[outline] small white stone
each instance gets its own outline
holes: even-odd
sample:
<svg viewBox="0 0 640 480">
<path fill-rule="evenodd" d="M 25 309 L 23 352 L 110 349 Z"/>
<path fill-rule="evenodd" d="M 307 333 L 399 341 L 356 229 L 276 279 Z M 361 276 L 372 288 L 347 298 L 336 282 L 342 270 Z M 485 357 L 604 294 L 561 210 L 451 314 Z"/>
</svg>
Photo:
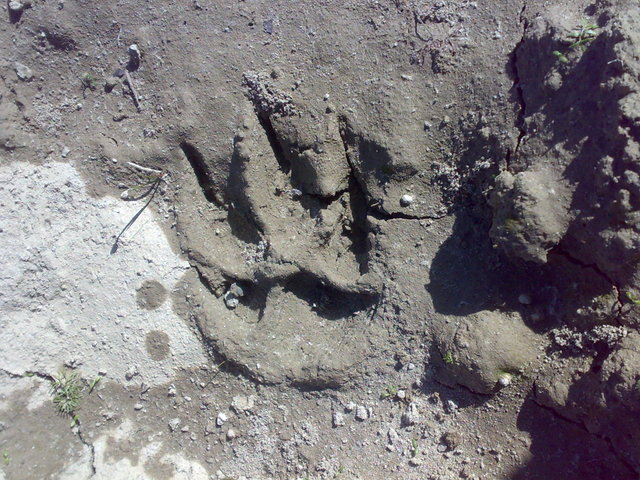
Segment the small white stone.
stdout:
<svg viewBox="0 0 640 480">
<path fill-rule="evenodd" d="M 356 408 L 355 418 L 360 421 L 363 421 L 369 418 L 369 412 L 368 410 L 365 406 L 359 405 Z"/>
<path fill-rule="evenodd" d="M 226 436 L 227 440 L 232 440 L 236 438 L 237 436 L 237 432 L 233 429 L 231 428 L 227 431 Z"/>
<path fill-rule="evenodd" d="M 189 428 L 188 426 L 184 426 L 181 428 L 181 432 L 185 433 L 188 432 L 189 432 Z"/>
<path fill-rule="evenodd" d="M 345 424 L 344 416 L 339 412 L 334 412 L 332 419 L 334 428 L 335 427 L 344 426 Z"/>
<path fill-rule="evenodd" d="M 143 404 L 141 403 L 136 403 L 134 406 L 134 410 L 141 410 L 143 408 Z"/>
<path fill-rule="evenodd" d="M 232 400 L 231 406 L 236 413 L 240 413 L 251 410 L 255 404 L 255 398 L 253 395 L 249 396 L 238 395 L 240 396 L 234 396 Z"/>
<path fill-rule="evenodd" d="M 70 152 L 71 151 L 69 147 L 65 146 L 64 146 L 62 150 L 61 155 L 64 158 L 66 158 Z"/>
<path fill-rule="evenodd" d="M 401 417 L 401 426 L 410 426 L 418 423 L 419 419 L 419 413 L 418 406 L 415 402 L 411 402 L 407 407 L 403 413 Z"/>
<path fill-rule="evenodd" d="M 14 13 L 18 13 L 22 11 L 24 9 L 24 5 L 19 1 L 13 0 L 9 2 L 8 7 L 10 11 Z"/>
<path fill-rule="evenodd" d="M 412 466 L 419 466 L 422 464 L 422 460 L 418 457 L 413 457 L 409 460 L 409 464 Z"/>
<path fill-rule="evenodd" d="M 498 380 L 499 384 L 503 387 L 509 386 L 512 381 L 512 375 L 508 373 L 504 373 L 502 374 L 501 374 Z"/>
<path fill-rule="evenodd" d="M 406 194 L 401 197 L 400 202 L 401 206 L 406 207 L 412 204 L 414 200 L 413 196 L 409 195 L 410 194 Z"/>
<path fill-rule="evenodd" d="M 177 393 L 176 388 L 174 385 L 171 385 L 168 390 L 168 396 L 171 397 L 175 397 Z"/>
<path fill-rule="evenodd" d="M 140 58 L 141 56 L 140 51 L 137 45 L 138 44 L 131 44 L 128 48 L 128 53 L 132 62 L 136 64 L 140 62 Z"/>
<path fill-rule="evenodd" d="M 16 62 L 15 65 L 15 70 L 17 75 L 20 80 L 25 81 L 29 81 L 33 78 L 33 74 L 32 70 L 28 67 L 20 63 Z"/>
<path fill-rule="evenodd" d="M 221 412 L 217 415 L 216 421 L 216 425 L 219 427 L 220 427 L 228 420 L 228 416 L 225 413 Z"/>
<path fill-rule="evenodd" d="M 356 407 L 356 405 L 354 402 L 350 402 L 345 405 L 345 411 L 349 413 L 353 411 Z"/>
<path fill-rule="evenodd" d="M 396 398 L 400 400 L 404 400 L 406 397 L 406 391 L 404 390 L 398 390 L 397 395 L 396 393 Z"/>
<path fill-rule="evenodd" d="M 181 422 L 179 418 L 174 418 L 169 421 L 168 424 L 169 427 L 172 432 L 176 430 Z"/>
</svg>

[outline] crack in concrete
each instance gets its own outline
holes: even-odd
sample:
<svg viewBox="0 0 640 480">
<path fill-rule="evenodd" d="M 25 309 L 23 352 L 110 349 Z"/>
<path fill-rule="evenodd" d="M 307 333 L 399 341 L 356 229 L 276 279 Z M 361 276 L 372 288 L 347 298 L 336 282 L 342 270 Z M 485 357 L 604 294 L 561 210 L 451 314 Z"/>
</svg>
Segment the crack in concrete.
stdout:
<svg viewBox="0 0 640 480">
<path fill-rule="evenodd" d="M 87 447 L 90 451 L 91 463 L 90 462 L 91 468 L 91 477 L 93 477 L 97 474 L 96 461 L 96 457 L 95 446 L 90 442 L 85 439 L 80 427 L 82 426 L 80 420 L 77 420 L 76 429 L 75 427 L 75 432 L 81 443 Z"/>
<path fill-rule="evenodd" d="M 50 374 L 38 371 L 27 370 L 24 374 L 18 374 L 4 368 L 0 368 L 0 372 L 5 374 L 12 378 L 28 379 L 34 377 L 50 382 L 54 381 L 54 377 Z M 79 419 L 76 419 L 76 423 L 74 431 L 81 443 L 89 449 L 91 458 L 91 468 L 92 472 L 91 477 L 95 476 L 97 472 L 96 467 L 96 461 L 95 448 L 93 444 L 85 439 L 80 429 L 81 423 Z"/>
</svg>

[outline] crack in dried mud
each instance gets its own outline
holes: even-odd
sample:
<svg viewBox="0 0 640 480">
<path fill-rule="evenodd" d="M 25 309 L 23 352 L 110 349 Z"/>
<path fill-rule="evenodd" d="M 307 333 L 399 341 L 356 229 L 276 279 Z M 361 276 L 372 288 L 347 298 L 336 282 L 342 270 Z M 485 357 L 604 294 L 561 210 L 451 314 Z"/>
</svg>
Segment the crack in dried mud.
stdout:
<svg viewBox="0 0 640 480">
<path fill-rule="evenodd" d="M 574 420 L 563 415 L 557 411 L 552 407 L 540 403 L 537 398 L 537 385 L 535 381 L 534 382 L 531 389 L 533 402 L 540 408 L 552 414 L 555 418 L 576 426 L 589 435 L 606 443 L 611 454 L 626 468 L 633 474 L 637 473 L 634 468 L 623 456 L 619 454 L 612 441 L 609 437 L 597 434 L 588 430 L 586 426 L 581 422 Z"/>
</svg>

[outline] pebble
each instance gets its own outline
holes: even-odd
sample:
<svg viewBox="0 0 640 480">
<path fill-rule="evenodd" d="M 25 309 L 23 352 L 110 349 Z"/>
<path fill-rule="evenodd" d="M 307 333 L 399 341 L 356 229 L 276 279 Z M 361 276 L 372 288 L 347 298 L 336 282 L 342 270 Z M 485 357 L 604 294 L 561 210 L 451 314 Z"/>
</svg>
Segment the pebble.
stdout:
<svg viewBox="0 0 640 480">
<path fill-rule="evenodd" d="M 216 425 L 219 427 L 220 427 L 228 420 L 228 416 L 225 413 L 221 412 L 217 415 L 216 421 Z"/>
<path fill-rule="evenodd" d="M 350 402 L 345 405 L 345 411 L 349 413 L 356 409 L 356 405 L 354 402 Z"/>
<path fill-rule="evenodd" d="M 444 434 L 442 438 L 442 443 L 446 446 L 448 450 L 456 450 L 459 446 L 461 442 L 461 436 L 458 432 L 449 431 Z"/>
<path fill-rule="evenodd" d="M 13 0 L 8 3 L 8 7 L 11 13 L 18 13 L 24 10 L 24 4 L 19 1 Z"/>
<path fill-rule="evenodd" d="M 231 406 L 236 413 L 240 413 L 245 412 L 250 410 L 254 407 L 255 403 L 255 398 L 253 395 L 249 396 L 238 395 L 240 396 L 234 396 L 232 400 Z"/>
<path fill-rule="evenodd" d="M 408 426 L 415 425 L 419 420 L 419 413 L 418 406 L 415 402 L 411 402 L 407 407 L 403 413 L 401 417 L 401 426 Z"/>
<path fill-rule="evenodd" d="M 134 410 L 141 410 L 143 408 L 143 404 L 141 403 L 136 403 L 134 406 Z"/>
<path fill-rule="evenodd" d="M 406 194 L 401 197 L 400 202 L 401 206 L 406 207 L 407 207 L 412 204 L 414 200 L 413 196 Z"/>
<path fill-rule="evenodd" d="M 498 380 L 498 383 L 503 387 L 509 386 L 512 380 L 512 375 L 508 373 L 504 373 L 502 374 L 501 374 Z"/>
<path fill-rule="evenodd" d="M 230 309 L 234 309 L 238 306 L 239 302 L 239 298 L 241 298 L 245 295 L 244 291 L 241 286 L 234 282 L 229 288 L 225 294 L 224 299 L 226 306 Z"/>
<path fill-rule="evenodd" d="M 125 378 L 128 380 L 131 380 L 134 376 L 138 375 L 138 371 L 137 367 L 132 365 L 129 368 L 125 374 Z"/>
<path fill-rule="evenodd" d="M 175 397 L 177 393 L 176 388 L 174 385 L 171 385 L 168 390 L 168 396 L 171 397 Z"/>
<path fill-rule="evenodd" d="M 106 91 L 109 92 L 115 88 L 119 82 L 118 78 L 114 76 L 109 76 L 105 81 L 105 82 L 104 86 Z"/>
<path fill-rule="evenodd" d="M 366 407 L 361 405 L 357 405 L 355 411 L 355 418 L 360 421 L 363 421 L 369 418 L 369 413 Z"/>
<path fill-rule="evenodd" d="M 389 428 L 388 432 L 387 433 L 389 443 L 387 446 L 387 450 L 392 451 L 395 449 L 397 450 L 401 450 L 401 442 L 402 444 L 400 437 L 397 432 L 394 428 Z"/>
<path fill-rule="evenodd" d="M 15 70 L 17 75 L 20 80 L 25 81 L 29 81 L 33 78 L 33 74 L 32 70 L 28 67 L 20 63 L 16 62 L 15 65 Z"/>
<path fill-rule="evenodd" d="M 215 421 L 211 419 L 210 419 L 205 426 L 204 430 L 205 436 L 212 434 L 216 431 L 217 426 Z"/>
<path fill-rule="evenodd" d="M 334 412 L 332 418 L 332 420 L 334 428 L 336 428 L 340 426 L 344 426 L 345 424 L 344 416 L 339 412 Z"/>
<path fill-rule="evenodd" d="M 409 464 L 412 466 L 419 466 L 422 464 L 422 460 L 418 457 L 413 457 L 409 460 Z"/>
<path fill-rule="evenodd" d="M 172 432 L 176 430 L 178 427 L 180 423 L 180 419 L 178 418 L 174 418 L 169 421 L 168 424 L 169 427 Z"/>
<path fill-rule="evenodd" d="M 187 426 L 185 426 L 181 428 L 181 432 L 185 433 L 189 432 L 189 427 Z"/>
<path fill-rule="evenodd" d="M 129 60 L 129 64 L 130 68 L 134 70 L 138 68 L 140 63 L 141 56 L 140 51 L 137 44 L 131 44 L 128 48 Z"/>
<path fill-rule="evenodd" d="M 61 153 L 62 158 L 66 158 L 70 152 L 71 151 L 69 147 L 65 146 L 64 146 Z"/>
<path fill-rule="evenodd" d="M 237 436 L 237 432 L 233 429 L 231 428 L 227 431 L 226 436 L 227 440 L 232 440 L 236 438 Z"/>
<path fill-rule="evenodd" d="M 456 413 L 454 412 L 458 409 L 458 405 L 452 400 L 447 400 L 447 401 L 445 404 L 445 411 L 448 413 Z"/>
</svg>

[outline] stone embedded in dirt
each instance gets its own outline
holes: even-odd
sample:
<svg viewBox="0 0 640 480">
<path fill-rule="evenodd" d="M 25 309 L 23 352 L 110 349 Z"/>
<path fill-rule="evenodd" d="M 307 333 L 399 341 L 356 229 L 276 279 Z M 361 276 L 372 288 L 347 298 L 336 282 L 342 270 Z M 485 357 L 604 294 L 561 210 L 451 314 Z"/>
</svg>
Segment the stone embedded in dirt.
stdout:
<svg viewBox="0 0 640 480">
<path fill-rule="evenodd" d="M 204 428 L 204 432 L 205 436 L 211 435 L 217 431 L 217 428 L 216 419 L 209 419 L 206 424 Z"/>
<path fill-rule="evenodd" d="M 243 288 L 237 283 L 233 283 L 226 292 L 224 296 L 224 300 L 227 308 L 231 309 L 235 309 L 239 304 L 239 299 L 245 296 Z"/>
<path fill-rule="evenodd" d="M 363 421 L 368 419 L 369 417 L 369 412 L 368 410 L 365 406 L 361 405 L 357 405 L 355 411 L 355 416 L 356 420 Z"/>
<path fill-rule="evenodd" d="M 540 168 L 541 169 L 521 172 L 514 175 L 505 170 L 496 179 L 496 186 L 489 200 L 494 209 L 493 223 L 490 234 L 494 241 L 510 255 L 538 263 L 545 263 L 547 259 L 547 252 L 559 243 L 568 228 L 569 218 L 566 206 L 568 193 L 566 187 L 553 170 Z"/>
<path fill-rule="evenodd" d="M 333 412 L 332 419 L 332 423 L 334 428 L 340 427 L 345 425 L 345 421 L 344 416 L 342 413 L 335 411 L 337 412 Z"/>
<path fill-rule="evenodd" d="M 349 413 L 350 413 L 356 409 L 357 405 L 353 402 L 348 402 L 344 407 L 346 412 Z"/>
<path fill-rule="evenodd" d="M 231 440 L 235 439 L 238 435 L 235 429 L 229 428 L 226 434 L 226 436 L 227 440 Z"/>
<path fill-rule="evenodd" d="M 406 408 L 401 417 L 401 426 L 410 426 L 414 425 L 419 422 L 419 411 L 418 406 L 416 402 L 411 402 Z"/>
<path fill-rule="evenodd" d="M 400 202 L 401 206 L 406 207 L 410 206 L 413 202 L 414 200 L 413 196 L 409 195 L 410 194 L 405 194 L 400 198 Z"/>
<path fill-rule="evenodd" d="M 135 70 L 139 68 L 141 59 L 141 54 L 137 44 L 131 44 L 128 48 L 129 62 L 127 67 L 131 70 Z"/>
<path fill-rule="evenodd" d="M 18 13 L 22 12 L 24 8 L 24 4 L 22 2 L 15 0 L 10 0 L 8 4 L 9 11 L 13 13 Z"/>
<path fill-rule="evenodd" d="M 239 395 L 233 397 L 231 405 L 232 409 L 237 413 L 242 413 L 250 410 L 254 407 L 255 403 L 255 396 L 251 395 L 249 396 Z"/>
<path fill-rule="evenodd" d="M 505 373 L 501 374 L 498 379 L 498 382 L 501 387 L 505 387 L 511 384 L 513 377 L 513 375 L 505 372 Z"/>
<path fill-rule="evenodd" d="M 436 372 L 440 381 L 448 385 L 463 385 L 475 392 L 484 394 L 495 393 L 499 387 L 499 378 L 507 372 L 517 372 L 528 367 L 537 357 L 537 346 L 541 339 L 525 325 L 520 315 L 514 312 L 509 314 L 495 311 L 482 311 L 470 315 L 461 320 L 448 322 L 444 321 L 437 328 L 436 339 L 437 350 L 432 357 L 436 367 Z"/>
<path fill-rule="evenodd" d="M 453 431 L 449 431 L 444 434 L 441 439 L 442 444 L 446 446 L 447 450 L 456 450 L 460 446 L 462 439 L 461 435 L 458 433 Z"/>
<path fill-rule="evenodd" d="M 172 418 L 168 423 L 169 428 L 171 431 L 172 432 L 176 431 L 181 422 L 182 421 L 178 418 Z"/>
<path fill-rule="evenodd" d="M 15 65 L 15 70 L 16 74 L 20 80 L 24 81 L 28 81 L 32 80 L 33 76 L 33 73 L 31 69 L 23 64 L 16 62 Z"/>
<path fill-rule="evenodd" d="M 141 403 L 136 403 L 134 406 L 134 410 L 140 410 L 145 406 Z"/>
<path fill-rule="evenodd" d="M 130 380 L 135 376 L 139 374 L 137 367 L 134 365 L 133 365 L 129 367 L 130 368 L 126 371 L 125 376 L 126 380 Z"/>
<path fill-rule="evenodd" d="M 223 412 L 219 412 L 216 418 L 216 424 L 219 428 L 220 427 L 228 420 L 228 415 Z"/>
<path fill-rule="evenodd" d="M 104 88 L 107 93 L 112 91 L 117 85 L 119 83 L 119 79 L 118 78 L 114 76 L 110 76 L 105 79 L 105 81 Z"/>
</svg>

